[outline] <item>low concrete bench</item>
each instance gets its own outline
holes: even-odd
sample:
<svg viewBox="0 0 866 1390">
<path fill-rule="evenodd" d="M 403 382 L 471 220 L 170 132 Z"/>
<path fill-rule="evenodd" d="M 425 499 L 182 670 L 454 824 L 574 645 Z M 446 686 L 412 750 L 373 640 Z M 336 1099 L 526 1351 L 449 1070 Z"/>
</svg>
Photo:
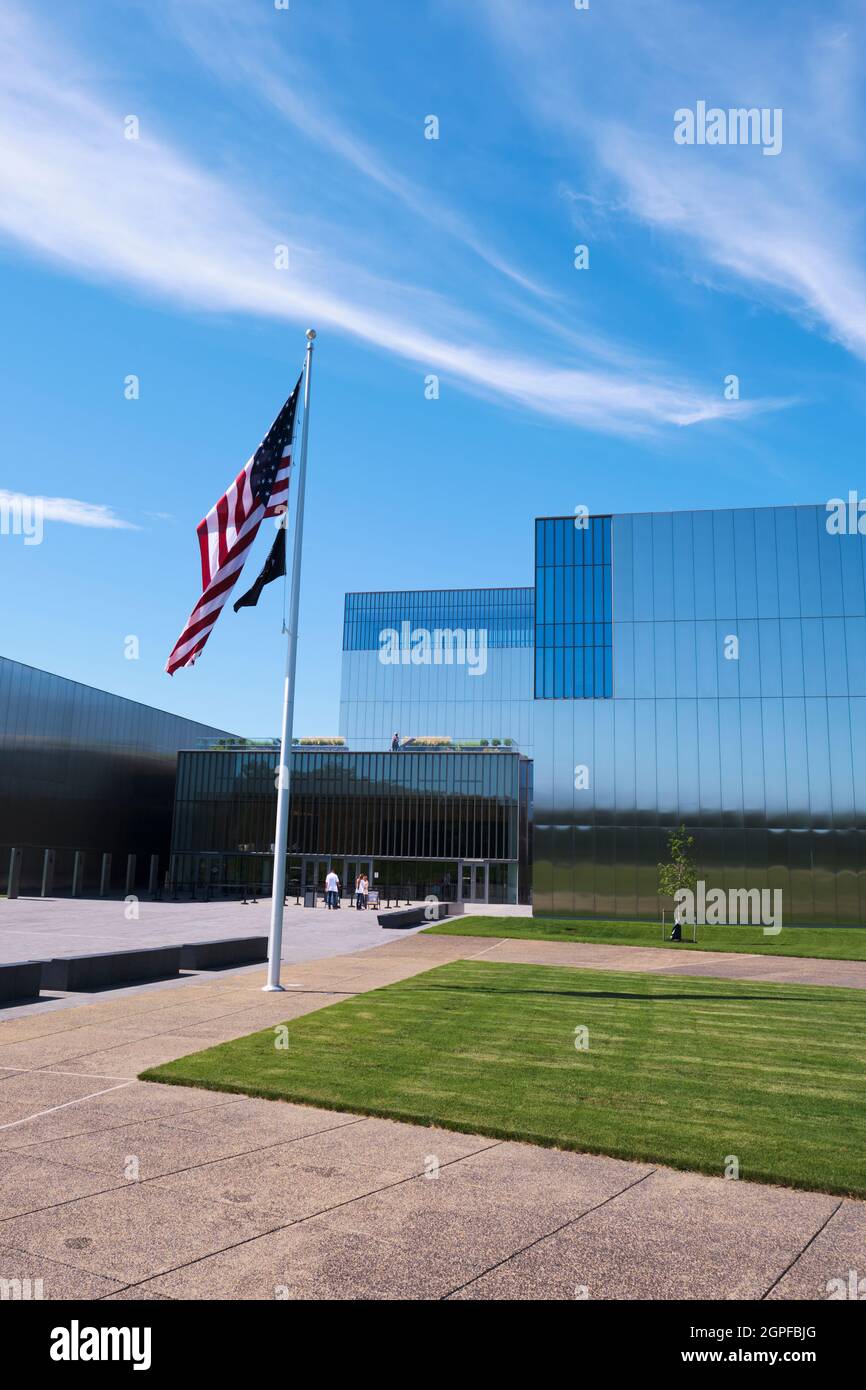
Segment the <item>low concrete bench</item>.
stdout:
<svg viewBox="0 0 866 1390">
<path fill-rule="evenodd" d="M 44 961 L 25 961 L 0 964 L 0 1005 L 22 1000 L 38 998 L 40 990 Z"/>
<path fill-rule="evenodd" d="M 419 906 L 394 910 L 379 914 L 377 919 L 381 927 L 402 929 L 442 920 L 448 917 L 463 913 L 465 905 L 461 902 L 457 903 L 441 902 L 434 906 L 425 904 Z"/>
<path fill-rule="evenodd" d="M 258 936 L 205 941 L 185 944 L 181 949 L 181 968 L 192 970 L 216 970 L 238 965 L 265 962 L 268 955 L 268 936 Z"/>
<path fill-rule="evenodd" d="M 42 965 L 42 989 L 76 992 L 102 989 L 179 975 L 182 946 L 166 946 L 53 958 Z"/>
</svg>

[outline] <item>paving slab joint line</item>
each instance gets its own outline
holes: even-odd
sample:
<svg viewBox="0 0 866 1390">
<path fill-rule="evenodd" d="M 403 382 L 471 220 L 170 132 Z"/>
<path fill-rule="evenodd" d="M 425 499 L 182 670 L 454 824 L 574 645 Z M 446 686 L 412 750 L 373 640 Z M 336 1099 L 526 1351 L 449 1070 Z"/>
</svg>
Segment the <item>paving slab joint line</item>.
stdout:
<svg viewBox="0 0 866 1390">
<path fill-rule="evenodd" d="M 106 1094 L 133 1084 L 135 1078 L 129 1078 L 109 1088 L 105 1088 L 101 1090 L 43 1110 L 17 1120 L 0 1125 L 0 1132 L 70 1107 Z"/>
<path fill-rule="evenodd" d="M 92 1073 L 81 1073 L 64 1070 L 60 1068 L 52 1068 L 49 1064 L 38 1067 L 24 1067 L 16 1068 L 0 1066 L 0 1071 L 7 1071 L 19 1074 L 36 1074 L 43 1075 L 48 1074 L 62 1076 L 76 1077 L 82 1079 L 108 1079 L 120 1082 L 129 1080 L 131 1078 L 112 1074 Z M 8 1078 L 0 1077 L 0 1082 Z M 7 1079 L 15 1079 L 14 1076 Z"/>
<path fill-rule="evenodd" d="M 57 1136 L 47 1142 L 64 1142 L 67 1140 L 96 1135 L 102 1135 L 144 1124 L 165 1124 L 165 1118 L 158 1114 L 149 1114 L 145 1116 L 126 1121 L 121 1124 L 103 1126 L 96 1129 L 90 1128 L 83 1131 L 76 1131 L 70 1134 Z M 250 1098 L 245 1096 L 234 1096 L 227 1100 L 216 1101 L 211 1104 L 195 1106 L 173 1113 L 177 1115 L 187 1115 L 198 1114 L 208 1109 L 224 1108 L 229 1105 L 241 1103 Z M 37 1146 L 42 1147 L 46 1141 L 42 1139 L 33 1139 L 21 1144 L 8 1146 L 0 1151 L 0 1156 L 4 1153 L 17 1153 Z"/>
<path fill-rule="evenodd" d="M 121 1039 L 114 1043 L 97 1047 L 61 1060 L 68 1061 L 82 1060 L 94 1055 L 119 1049 L 132 1043 L 147 1042 L 166 1037 L 183 1036 L 192 1037 L 192 1034 L 182 1034 L 182 1024 L 178 1027 L 167 1029 L 153 1033 L 144 1033 L 139 1037 L 133 1040 L 127 1039 Z M 212 1024 L 230 1018 L 240 1013 L 247 1012 L 250 1007 L 257 1007 L 257 1002 L 215 1016 L 211 1018 L 199 1021 L 203 1023 Z M 54 1065 L 50 1062 L 31 1069 L 35 1073 L 45 1073 Z M 78 1029 L 58 1030 L 61 1034 L 66 1031 L 73 1032 Z M 346 997 L 354 997 L 348 991 Z M 188 1024 L 190 1028 L 197 1026 L 196 1024 Z M 110 1028 L 111 1024 L 101 1025 Z M 29 1039 L 24 1039 L 23 1042 L 29 1042 Z M 133 1077 L 128 1080 L 137 1079 Z M 124 1024 L 123 1026 L 133 1026 Z M 92 1026 L 101 1026 L 97 1024 Z"/>
<path fill-rule="evenodd" d="M 840 1199 L 836 1206 L 821 1224 L 790 1263 L 778 1276 L 762 1295 L 758 1301 L 765 1301 L 773 1290 L 799 1261 L 808 1249 L 826 1228 L 842 1206 L 844 1199 Z"/>
<path fill-rule="evenodd" d="M 35 1256 L 42 1259 L 49 1265 L 55 1265 L 60 1268 L 68 1270 L 79 1275 L 84 1273 L 96 1278 L 117 1284 L 118 1288 L 111 1290 L 112 1294 L 120 1291 L 122 1283 L 116 1276 L 88 1270 L 84 1271 L 78 1266 L 73 1265 L 53 1256 Z M 14 1244 L 4 1243 L 4 1248 L 17 1254 L 26 1256 L 34 1259 L 34 1253 Z M 99 1297 L 107 1297 L 110 1295 L 102 1295 Z M 56 1303 L 60 1300 L 51 1300 Z"/>
<path fill-rule="evenodd" d="M 552 1230 L 544 1233 L 523 1247 L 513 1252 L 442 1296 L 438 1301 L 444 1301 L 483 1278 L 488 1274 L 513 1260 L 543 1241 L 547 1240 L 571 1226 L 576 1225 L 587 1216 L 613 1202 L 636 1186 L 646 1181 L 659 1170 L 653 1168 L 650 1172 L 637 1179 L 603 1201 L 598 1203 Z"/>
<path fill-rule="evenodd" d="M 496 949 L 500 946 L 505 945 L 510 938 L 506 938 L 498 941 L 492 945 L 463 959 L 474 959 L 491 951 Z"/>
<path fill-rule="evenodd" d="M 18 1212 L 6 1217 L 0 1217 L 0 1226 L 8 1221 L 62 1207 L 127 1188 L 131 1189 L 162 1180 L 176 1177 L 220 1163 L 264 1152 L 271 1148 L 293 1143 L 361 1123 L 368 1122 L 371 1117 L 363 1116 L 356 1119 L 288 1139 L 282 1139 L 247 1150 L 227 1154 L 195 1164 L 131 1181 L 125 1179 L 99 1191 L 70 1198 L 60 1202 L 22 1212 Z M 102 1176 L 101 1170 L 84 1169 L 98 1176 Z M 165 1121 L 152 1119 L 151 1121 L 169 1127 Z M 181 1130 L 182 1134 L 190 1132 Z M 64 1166 L 78 1166 L 68 1164 Z"/>
<path fill-rule="evenodd" d="M 121 1293 L 133 1288 L 140 1287 L 155 1280 L 191 1267 L 217 1255 L 221 1255 L 300 1224 L 315 1220 L 332 1212 L 405 1184 L 421 1180 L 425 1177 L 424 1172 L 416 1172 L 396 1181 L 354 1196 L 312 1213 L 280 1224 L 219 1249 L 213 1250 L 177 1266 L 162 1270 L 126 1285 L 112 1293 Z M 483 1145 L 477 1149 L 440 1165 L 440 1171 L 496 1147 L 508 1141 L 498 1140 Z M 367 1116 L 360 1118 L 359 1122 L 373 1118 Z M 109 1295 L 102 1295 L 97 1301 L 101 1301 Z"/>
<path fill-rule="evenodd" d="M 159 1000 L 164 993 L 171 997 L 164 1002 L 155 1003 L 153 1007 L 135 1010 L 131 1020 L 144 1019 L 168 1009 L 182 1007 L 175 997 L 174 981 L 172 987 L 162 991 L 155 989 L 148 995 L 141 994 L 127 997 L 152 997 Z M 99 1008 L 105 1004 L 117 1003 L 122 990 L 133 988 L 135 986 L 121 986 L 116 989 L 108 989 L 86 997 L 86 1002 L 79 1002 L 67 1012 L 75 1014 Z M 92 1019 L 86 1018 L 72 1023 L 67 1027 L 52 1029 L 36 1034 L 31 1038 L 15 1040 L 7 1045 L 13 1045 L 15 1041 L 35 1042 L 95 1026 L 112 1027 L 112 1021 L 93 1023 Z M 15 1022 L 16 1018 L 0 1019 L 0 1045 L 4 1045 L 2 1026 L 4 1022 Z M 239 1012 L 254 1006 L 252 1002 L 229 1012 Z M 60 998 L 73 998 L 76 992 L 65 992 Z M 211 986 L 213 981 L 202 981 L 203 988 Z M 55 1010 L 44 1017 L 53 1017 Z M 123 1026 L 134 1026 L 131 1022 Z M 164 982 L 152 982 L 157 985 Z"/>
</svg>

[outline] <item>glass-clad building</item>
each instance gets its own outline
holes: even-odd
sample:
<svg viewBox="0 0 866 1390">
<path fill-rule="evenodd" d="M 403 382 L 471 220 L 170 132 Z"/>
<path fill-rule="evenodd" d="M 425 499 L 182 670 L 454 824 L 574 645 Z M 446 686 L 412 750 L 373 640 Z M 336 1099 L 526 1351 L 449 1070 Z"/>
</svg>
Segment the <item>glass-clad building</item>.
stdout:
<svg viewBox="0 0 866 1390">
<path fill-rule="evenodd" d="M 182 746 L 226 736 L 225 732 L 61 677 L 0 656 L 0 885 L 5 890 L 11 848 L 22 850 L 20 889 L 23 894 L 41 890 L 45 849 L 55 850 L 52 888 L 62 892 L 70 887 L 75 851 L 83 854 L 83 890 L 90 891 L 99 884 L 103 853 L 111 854 L 115 885 L 124 885 L 127 854 L 137 855 L 138 883 L 147 881 L 149 856 L 159 854 L 165 869 L 169 849 L 177 749 Z"/>
<path fill-rule="evenodd" d="M 292 758 L 287 877 L 289 892 L 302 896 L 306 886 L 322 887 L 326 873 L 333 867 L 345 885 L 352 885 L 363 867 L 373 887 L 402 896 L 504 902 L 528 901 L 529 818 L 531 763 L 515 751 L 490 750 L 363 753 L 340 751 L 294 752 Z M 172 876 L 176 884 L 189 888 L 244 884 L 266 893 L 272 880 L 276 800 L 275 773 L 279 763 L 279 746 L 270 750 L 182 751 L 179 756 L 172 842 Z"/>
<path fill-rule="evenodd" d="M 535 524 L 533 587 L 351 593 L 345 599 L 339 725 L 342 751 L 295 753 L 289 878 L 296 891 L 322 879 L 330 863 L 350 883 L 362 864 L 380 888 L 493 901 L 531 901 L 536 915 L 658 919 L 658 864 L 668 858 L 668 834 L 682 823 L 695 838 L 699 876 L 710 890 L 778 889 L 786 923 L 866 924 L 866 534 L 835 530 L 827 507 L 797 507 L 540 518 Z M 272 870 L 275 748 L 182 753 L 172 841 L 177 882 L 267 884 Z"/>
<path fill-rule="evenodd" d="M 406 736 L 447 736 L 453 740 L 512 739 L 524 754 L 531 756 L 533 737 L 533 688 L 534 590 L 525 588 L 349 593 L 345 599 L 339 731 L 353 750 L 387 749 L 394 731 Z"/>
<path fill-rule="evenodd" d="M 534 913 L 585 917 L 658 917 L 657 863 L 665 858 L 669 830 L 683 822 L 695 837 L 700 878 L 719 889 L 779 888 L 787 922 L 866 924 L 866 535 L 831 532 L 825 507 L 807 506 L 596 517 L 579 539 L 574 516 L 540 520 L 536 526 L 536 588 Z"/>
</svg>

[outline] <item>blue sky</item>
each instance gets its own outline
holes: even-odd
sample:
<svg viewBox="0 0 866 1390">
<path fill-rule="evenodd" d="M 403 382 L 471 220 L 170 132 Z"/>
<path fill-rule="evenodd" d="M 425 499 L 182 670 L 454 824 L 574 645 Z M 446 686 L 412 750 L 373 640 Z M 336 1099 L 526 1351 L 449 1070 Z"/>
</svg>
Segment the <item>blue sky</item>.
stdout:
<svg viewBox="0 0 866 1390">
<path fill-rule="evenodd" d="M 307 325 L 317 327 L 296 726 L 301 734 L 337 730 L 342 599 L 345 590 L 530 584 L 534 514 L 819 502 L 866 486 L 862 461 L 866 335 L 862 160 L 864 33 L 863 5 L 836 0 L 770 5 L 593 0 L 585 12 L 562 0 L 294 0 L 282 11 L 270 0 L 128 0 L 117 14 L 92 1 L 40 8 L 9 1 L 0 20 L 3 80 L 0 96 L 3 453 L 0 492 L 52 498 L 42 545 L 0 535 L 2 654 L 252 736 L 278 728 L 283 653 L 277 585 L 250 611 L 223 614 L 196 668 L 166 677 L 164 662 L 199 592 L 195 526 L 257 445 L 299 372 Z M 771 158 L 758 146 L 680 146 L 673 139 L 675 110 L 707 105 L 782 109 L 783 148 Z M 253 579 L 271 538 L 262 532 L 245 574 Z M 575 245 L 589 246 L 589 269 L 574 269 Z M 128 374 L 140 377 L 140 399 L 123 398 Z M 289 246 L 289 270 L 274 268 L 274 247 Z M 424 399 L 427 375 L 440 376 L 439 399 Z M 725 399 L 725 377 L 739 377 L 740 400 Z M 124 659 L 126 636 L 139 638 L 139 660 Z M 139 139 L 124 138 L 128 115 L 139 119 Z M 425 139 L 427 117 L 438 117 L 439 139 Z"/>
</svg>

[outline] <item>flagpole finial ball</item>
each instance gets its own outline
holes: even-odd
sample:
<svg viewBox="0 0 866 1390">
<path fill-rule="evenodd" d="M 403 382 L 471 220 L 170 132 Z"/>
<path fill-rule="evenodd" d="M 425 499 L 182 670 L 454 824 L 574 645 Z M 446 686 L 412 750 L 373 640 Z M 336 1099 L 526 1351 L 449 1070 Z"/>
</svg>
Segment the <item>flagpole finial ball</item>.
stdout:
<svg viewBox="0 0 866 1390">
<path fill-rule="evenodd" d="M 311 328 L 306 331 L 306 335 L 307 339 L 311 342 L 315 339 L 317 335 L 316 330 Z"/>
</svg>

